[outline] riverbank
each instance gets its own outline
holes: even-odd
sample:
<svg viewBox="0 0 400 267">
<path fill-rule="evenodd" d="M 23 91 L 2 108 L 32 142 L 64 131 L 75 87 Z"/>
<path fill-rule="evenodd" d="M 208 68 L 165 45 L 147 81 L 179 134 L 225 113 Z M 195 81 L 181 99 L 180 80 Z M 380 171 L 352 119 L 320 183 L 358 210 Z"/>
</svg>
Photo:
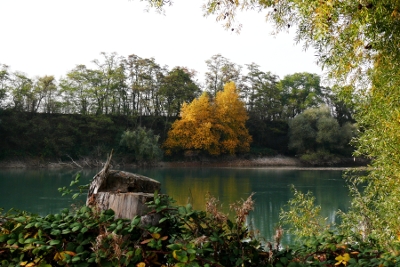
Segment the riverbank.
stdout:
<svg viewBox="0 0 400 267">
<path fill-rule="evenodd" d="M 273 157 L 269 157 L 251 158 L 249 159 L 234 157 L 222 159 L 208 159 L 188 161 L 164 161 L 140 164 L 134 163 L 128 163 L 121 159 L 114 158 L 112 162 L 113 168 L 119 168 L 146 167 L 344 167 L 365 166 L 367 165 L 367 161 L 357 158 L 347 158 L 333 164 L 327 163 L 321 166 L 311 166 L 302 162 L 298 158 L 283 156 L 275 156 Z M 84 168 L 98 168 L 103 166 L 104 162 L 97 159 L 85 158 L 80 160 L 60 161 L 47 161 L 34 159 L 14 160 L 8 160 L 0 161 L 0 168 L 13 168 L 17 169 L 26 168 L 41 168 L 56 169 L 69 168 L 73 169 Z"/>
</svg>

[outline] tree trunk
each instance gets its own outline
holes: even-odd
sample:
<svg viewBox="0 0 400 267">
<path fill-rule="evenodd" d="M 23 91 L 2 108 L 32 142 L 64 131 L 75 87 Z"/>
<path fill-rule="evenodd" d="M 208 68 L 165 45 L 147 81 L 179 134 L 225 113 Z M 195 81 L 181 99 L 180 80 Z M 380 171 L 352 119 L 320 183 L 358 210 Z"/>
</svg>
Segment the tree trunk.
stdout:
<svg viewBox="0 0 400 267">
<path fill-rule="evenodd" d="M 95 175 L 89 189 L 87 198 L 86 205 L 91 206 L 95 206 L 102 210 L 112 209 L 115 213 L 115 218 L 119 218 L 132 219 L 135 215 L 142 216 L 148 212 L 147 207 L 145 203 L 152 200 L 155 191 L 160 192 L 161 184 L 157 181 L 141 175 L 115 170 L 109 170 L 112 153 L 111 154 L 103 168 L 99 173 Z"/>
</svg>

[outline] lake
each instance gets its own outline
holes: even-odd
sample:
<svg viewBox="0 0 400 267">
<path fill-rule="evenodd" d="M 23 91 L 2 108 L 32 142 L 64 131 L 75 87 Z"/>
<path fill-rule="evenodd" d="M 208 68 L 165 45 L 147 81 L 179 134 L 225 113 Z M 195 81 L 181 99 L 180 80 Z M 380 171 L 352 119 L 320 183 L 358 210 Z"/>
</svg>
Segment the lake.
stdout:
<svg viewBox="0 0 400 267">
<path fill-rule="evenodd" d="M 342 177 L 343 169 L 299 169 L 277 168 L 150 168 L 146 169 L 124 169 L 122 170 L 141 174 L 160 181 L 162 185 L 161 191 L 171 196 L 180 204 L 185 205 L 189 200 L 196 209 L 205 209 L 205 196 L 209 193 L 219 199 L 222 204 L 223 211 L 229 213 L 229 204 L 246 198 L 254 191 L 255 209 L 249 216 L 249 225 L 260 231 L 260 235 L 268 241 L 272 239 L 278 220 L 280 211 L 292 196 L 291 185 L 303 192 L 311 191 L 316 198 L 316 203 L 322 207 L 322 215 L 327 218 L 329 223 L 337 221 L 336 213 L 338 209 L 346 211 L 349 205 L 350 199 L 345 181 Z M 77 170 L 46 170 L 6 169 L 0 171 L 0 207 L 6 211 L 12 208 L 19 209 L 42 215 L 50 213 L 57 213 L 62 209 L 73 204 L 77 205 L 85 203 L 86 194 L 73 201 L 70 196 L 62 197 L 57 189 L 64 186 L 68 186 L 77 173 Z M 88 183 L 99 170 L 80 170 L 82 183 Z M 291 236 L 285 234 L 282 244 L 289 244 L 292 240 Z"/>
</svg>

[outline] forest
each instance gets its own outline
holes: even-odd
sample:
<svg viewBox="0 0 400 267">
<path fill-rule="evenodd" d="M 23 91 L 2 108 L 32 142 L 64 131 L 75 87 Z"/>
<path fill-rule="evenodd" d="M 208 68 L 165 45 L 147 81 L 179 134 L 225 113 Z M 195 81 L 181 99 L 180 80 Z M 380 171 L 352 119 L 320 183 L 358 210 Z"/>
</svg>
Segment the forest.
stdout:
<svg viewBox="0 0 400 267">
<path fill-rule="evenodd" d="M 145 134 L 150 134 L 150 143 L 157 143 L 161 150 L 173 123 L 181 116 L 182 107 L 201 97 L 205 92 L 212 103 L 228 82 L 235 82 L 238 100 L 243 104 L 246 114 L 245 125 L 252 139 L 249 151 L 238 153 L 231 150 L 220 153 L 253 156 L 293 155 L 313 154 L 317 157 L 325 156 L 328 161 L 333 159 L 332 155 L 350 158 L 352 149 L 348 143 L 355 134 L 352 104 L 344 104 L 332 88 L 322 85 L 321 76 L 309 73 L 295 73 L 281 78 L 269 71 L 264 71 L 255 63 L 248 64 L 243 67 L 218 54 L 205 61 L 207 69 L 203 80 L 199 80 L 196 70 L 179 67 L 160 66 L 154 58 L 142 58 L 133 54 L 126 57 L 113 53 L 102 53 L 99 58 L 89 62 L 90 66 L 79 64 L 58 80 L 53 76 L 32 77 L 20 71 L 12 71 L 8 65 L 1 65 L 0 78 L 0 132 L 3 137 L 0 141 L 1 150 L 0 159 L 28 157 L 43 159 L 56 159 L 67 160 L 71 158 L 104 156 L 112 148 L 125 155 L 133 155 L 127 160 L 157 160 L 164 152 L 160 151 L 152 158 L 135 155 L 135 149 L 123 140 L 124 132 L 143 128 Z M 175 157 L 183 156 L 185 148 L 175 152 Z M 200 149 L 201 153 L 208 155 L 207 149 Z"/>
</svg>

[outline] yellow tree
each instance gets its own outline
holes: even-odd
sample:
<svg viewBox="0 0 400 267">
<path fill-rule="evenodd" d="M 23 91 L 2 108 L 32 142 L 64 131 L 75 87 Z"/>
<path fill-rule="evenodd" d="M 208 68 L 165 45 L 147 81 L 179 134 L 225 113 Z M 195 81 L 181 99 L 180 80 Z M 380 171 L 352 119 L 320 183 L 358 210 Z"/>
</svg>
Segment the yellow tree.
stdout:
<svg viewBox="0 0 400 267">
<path fill-rule="evenodd" d="M 250 145 L 252 139 L 248 132 L 245 124 L 248 118 L 248 116 L 243 102 L 239 98 L 234 82 L 229 82 L 224 86 L 224 90 L 217 93 L 214 106 L 215 110 L 215 120 L 216 122 L 215 127 L 220 137 L 219 144 L 220 142 L 220 149 L 222 153 L 228 153 L 233 154 L 236 152 L 245 152 L 249 151 Z"/>
<path fill-rule="evenodd" d="M 213 122 L 212 110 L 207 93 L 203 93 L 200 97 L 189 104 L 183 104 L 181 111 L 181 119 L 176 120 L 173 124 L 171 129 L 168 133 L 168 137 L 163 146 L 166 150 L 166 154 L 170 154 L 175 150 L 203 150 L 207 151 L 211 154 L 219 154 L 218 141 L 219 137 L 217 136 L 211 131 Z"/>
<path fill-rule="evenodd" d="M 214 102 L 210 102 L 207 93 L 203 93 L 200 98 L 196 99 L 191 104 L 183 104 L 181 112 L 181 118 L 174 122 L 171 129 L 168 133 L 168 137 L 163 146 L 166 150 L 166 154 L 170 154 L 174 151 L 191 150 L 199 150 L 204 151 L 212 155 L 218 155 L 222 153 L 227 153 L 234 154 L 237 152 L 245 152 L 249 150 L 250 144 L 252 139 L 245 126 L 245 123 L 248 118 L 243 102 L 240 101 L 237 93 L 235 84 L 233 82 L 225 85 L 224 91 L 218 93 Z"/>
</svg>

